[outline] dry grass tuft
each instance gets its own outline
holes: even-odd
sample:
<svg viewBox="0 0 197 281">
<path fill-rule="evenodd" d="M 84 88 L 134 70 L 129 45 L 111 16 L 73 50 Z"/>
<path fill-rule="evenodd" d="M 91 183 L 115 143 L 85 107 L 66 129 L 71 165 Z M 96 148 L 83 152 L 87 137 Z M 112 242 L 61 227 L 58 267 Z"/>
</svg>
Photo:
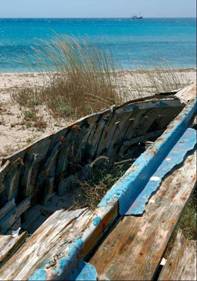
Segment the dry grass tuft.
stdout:
<svg viewBox="0 0 197 281">
<path fill-rule="evenodd" d="M 40 95 L 40 90 L 35 87 L 29 88 L 24 88 L 26 87 L 20 89 L 16 89 L 14 93 L 12 93 L 12 98 L 21 106 L 26 108 L 30 108 L 34 109 L 37 106 L 43 103 L 42 102 Z"/>
<path fill-rule="evenodd" d="M 111 167 L 105 168 L 100 168 L 94 171 L 90 179 L 83 181 L 78 182 L 78 189 L 79 187 L 78 193 L 77 191 L 78 197 L 76 199 L 74 207 L 87 207 L 93 210 L 94 210 L 100 201 L 111 187 L 112 187 L 115 182 L 119 180 L 119 178 L 123 176 L 126 171 L 131 165 L 131 161 L 127 161 L 129 162 L 122 163 L 118 165 L 116 165 L 116 164 Z"/>
<path fill-rule="evenodd" d="M 120 104 L 122 100 L 115 87 L 114 82 L 116 78 L 116 74 L 113 62 L 110 56 L 97 49 L 91 48 L 84 42 L 80 43 L 80 44 L 72 39 L 58 39 L 55 41 L 49 42 L 45 49 L 37 50 L 37 59 L 40 64 L 46 68 L 53 68 L 54 72 L 43 73 L 43 87 L 23 89 L 13 95 L 14 100 L 18 102 L 22 106 L 34 107 L 35 105 L 45 104 L 48 108 L 54 117 L 64 117 L 71 116 L 77 118 L 99 110 L 101 110 L 114 104 Z"/>
<path fill-rule="evenodd" d="M 23 113 L 23 118 L 24 122 L 27 127 L 34 127 L 38 129 L 39 130 L 43 130 L 47 127 L 47 123 L 45 122 L 41 116 L 39 116 L 37 110 L 33 110 L 29 109 L 31 110 L 24 110 Z"/>
</svg>

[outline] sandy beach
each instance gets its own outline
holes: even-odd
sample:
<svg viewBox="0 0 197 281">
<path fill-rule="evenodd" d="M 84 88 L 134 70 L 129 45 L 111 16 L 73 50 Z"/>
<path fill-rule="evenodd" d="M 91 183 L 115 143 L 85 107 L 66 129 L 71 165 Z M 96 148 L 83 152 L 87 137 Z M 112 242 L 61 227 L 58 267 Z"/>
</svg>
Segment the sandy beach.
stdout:
<svg viewBox="0 0 197 281">
<path fill-rule="evenodd" d="M 41 86 L 43 82 L 43 73 L 0 73 L 0 158 L 8 155 L 34 141 L 44 136 L 52 133 L 64 127 L 74 120 L 70 119 L 54 119 L 45 106 L 39 106 L 39 115 L 46 124 L 45 128 L 37 128 L 33 126 L 29 126 L 25 123 L 22 110 L 18 104 L 13 100 L 12 96 L 19 88 L 28 87 Z M 141 71 L 131 71 L 133 72 L 125 71 L 119 72 L 117 82 L 120 86 L 121 92 L 124 96 L 126 101 L 137 97 L 137 93 L 133 93 L 133 85 L 135 80 L 143 81 L 141 88 L 144 96 L 152 95 L 146 76 L 146 71 L 139 70 Z M 188 83 L 196 82 L 196 73 L 195 69 L 176 69 L 176 74 L 186 79 Z"/>
</svg>

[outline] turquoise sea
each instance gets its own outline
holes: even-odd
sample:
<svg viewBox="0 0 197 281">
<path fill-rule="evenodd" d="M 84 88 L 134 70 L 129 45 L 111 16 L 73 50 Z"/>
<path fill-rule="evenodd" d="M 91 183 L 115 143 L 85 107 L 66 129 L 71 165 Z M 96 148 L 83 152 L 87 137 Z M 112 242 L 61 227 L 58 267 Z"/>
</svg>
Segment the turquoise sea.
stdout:
<svg viewBox="0 0 197 281">
<path fill-rule="evenodd" d="M 80 39 L 85 37 L 89 44 L 105 50 L 111 53 L 117 63 L 126 69 L 131 68 L 151 68 L 163 64 L 173 67 L 181 68 L 183 67 L 187 68 L 196 66 L 196 22 L 195 18 L 151 19 L 140 20 L 126 19 L 0 19 L 0 72 L 17 71 L 39 70 L 39 66 L 33 62 L 34 51 L 34 47 L 38 47 L 41 44 L 46 44 L 47 40 L 51 39 L 54 37 L 68 35 Z M 25 60 L 31 56 L 31 68 Z"/>
</svg>

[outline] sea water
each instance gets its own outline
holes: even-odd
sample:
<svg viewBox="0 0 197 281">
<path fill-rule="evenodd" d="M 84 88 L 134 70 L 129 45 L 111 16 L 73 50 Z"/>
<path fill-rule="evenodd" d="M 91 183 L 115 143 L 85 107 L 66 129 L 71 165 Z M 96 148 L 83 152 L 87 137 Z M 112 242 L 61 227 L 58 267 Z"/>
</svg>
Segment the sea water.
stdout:
<svg viewBox="0 0 197 281">
<path fill-rule="evenodd" d="M 125 69 L 148 68 L 153 68 L 162 65 L 179 68 L 188 68 L 196 66 L 196 20 L 193 18 L 184 18 L 164 19 L 144 19 L 140 20 L 126 19 L 0 19 L 0 72 L 17 71 L 39 71 L 39 64 L 35 62 L 33 58 L 35 49 L 46 44 L 49 40 L 57 38 L 59 36 L 71 36 L 79 40 L 85 39 L 91 47 L 96 47 L 111 53 L 117 65 Z"/>
</svg>

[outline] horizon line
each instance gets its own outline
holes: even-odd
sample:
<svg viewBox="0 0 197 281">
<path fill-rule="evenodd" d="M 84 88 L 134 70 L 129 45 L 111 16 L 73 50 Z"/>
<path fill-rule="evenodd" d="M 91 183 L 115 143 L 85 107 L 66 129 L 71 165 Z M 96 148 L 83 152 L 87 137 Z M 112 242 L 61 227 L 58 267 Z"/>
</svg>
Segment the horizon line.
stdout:
<svg viewBox="0 0 197 281">
<path fill-rule="evenodd" d="M 119 17 L 47 17 L 43 16 L 45 17 L 0 17 L 0 19 L 132 19 L 132 16 L 130 17 L 123 16 Z M 166 18 L 169 19 L 175 19 L 180 18 L 178 19 L 192 18 L 196 19 L 196 16 L 183 16 L 179 17 L 173 16 L 172 17 L 166 16 L 161 17 L 147 16 L 149 17 L 143 16 L 143 19 L 151 19 L 158 18 L 162 19 Z"/>
</svg>

